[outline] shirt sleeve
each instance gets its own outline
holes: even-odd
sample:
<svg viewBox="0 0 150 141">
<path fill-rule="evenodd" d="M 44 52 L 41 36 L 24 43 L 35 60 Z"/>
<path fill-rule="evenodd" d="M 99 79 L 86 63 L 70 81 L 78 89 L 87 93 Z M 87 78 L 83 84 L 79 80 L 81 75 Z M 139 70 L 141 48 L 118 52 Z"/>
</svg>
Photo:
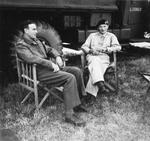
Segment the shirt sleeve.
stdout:
<svg viewBox="0 0 150 141">
<path fill-rule="evenodd" d="M 111 42 L 110 47 L 107 47 L 107 48 L 109 52 L 116 51 L 120 51 L 121 49 L 121 45 L 120 45 L 118 40 L 116 36 L 113 34 L 112 34 L 111 38 Z"/>
<path fill-rule="evenodd" d="M 91 34 L 90 34 L 83 45 L 82 44 L 81 48 L 86 54 L 90 52 L 91 46 L 92 37 Z"/>
</svg>

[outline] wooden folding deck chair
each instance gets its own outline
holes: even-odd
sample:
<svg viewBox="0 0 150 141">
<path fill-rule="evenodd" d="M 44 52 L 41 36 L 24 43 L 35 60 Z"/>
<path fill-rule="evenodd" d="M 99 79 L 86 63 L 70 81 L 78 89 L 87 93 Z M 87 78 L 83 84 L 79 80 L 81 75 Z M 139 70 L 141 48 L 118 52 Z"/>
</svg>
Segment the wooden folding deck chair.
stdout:
<svg viewBox="0 0 150 141">
<path fill-rule="evenodd" d="M 112 55 L 112 59 L 111 63 L 108 68 L 107 70 L 109 70 L 109 68 L 113 68 L 113 72 L 115 81 L 115 88 L 105 81 L 105 85 L 110 89 L 111 89 L 111 90 L 116 92 L 117 95 L 118 91 L 118 79 L 117 64 L 117 52 L 113 52 Z M 78 30 L 78 37 L 79 43 L 83 44 L 87 38 L 90 34 L 96 32 L 96 30 L 85 30 L 87 31 L 82 30 Z M 81 56 L 81 67 L 83 71 L 85 79 L 86 82 L 87 80 L 87 73 L 86 73 L 88 68 L 87 65 L 86 60 L 86 56 L 85 54 Z"/>
<path fill-rule="evenodd" d="M 116 92 L 117 95 L 118 91 L 118 80 L 117 65 L 117 52 L 113 52 L 112 55 L 112 60 L 110 64 L 106 71 L 107 74 L 108 71 L 107 70 L 110 70 L 108 69 L 113 68 L 113 72 L 115 81 L 115 89 L 114 86 L 111 85 L 107 82 L 106 81 L 104 82 L 106 87 L 107 87 L 112 91 Z M 86 60 L 86 55 L 85 54 L 81 56 L 81 67 L 83 71 L 83 73 L 85 73 L 87 75 L 87 73 L 86 73 L 88 69 L 87 63 Z M 86 78 L 87 76 L 84 75 Z M 86 79 L 85 81 L 87 81 Z"/>
<path fill-rule="evenodd" d="M 52 95 L 61 101 L 63 101 L 63 99 L 55 93 L 52 91 L 53 87 L 52 88 L 48 88 L 45 86 L 37 79 L 36 64 L 31 64 L 27 63 L 20 59 L 19 59 L 17 55 L 16 56 L 17 66 L 18 78 L 19 84 L 24 88 L 28 90 L 29 90 L 29 92 L 22 101 L 21 103 L 23 104 L 29 97 L 32 94 L 34 94 L 35 105 L 37 110 L 39 110 L 39 109 L 43 104 L 46 99 L 47 99 L 50 94 Z M 39 101 L 39 97 L 38 90 L 39 87 L 43 88 L 46 92 L 46 93 L 42 99 L 43 100 Z"/>
</svg>

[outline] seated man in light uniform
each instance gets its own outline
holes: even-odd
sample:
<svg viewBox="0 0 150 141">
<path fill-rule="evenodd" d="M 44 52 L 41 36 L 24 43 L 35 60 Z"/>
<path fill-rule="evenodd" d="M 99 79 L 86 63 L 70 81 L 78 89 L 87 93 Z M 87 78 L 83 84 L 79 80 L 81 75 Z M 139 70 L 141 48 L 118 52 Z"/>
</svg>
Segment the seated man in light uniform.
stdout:
<svg viewBox="0 0 150 141">
<path fill-rule="evenodd" d="M 97 95 L 98 90 L 100 90 L 100 92 L 109 92 L 109 90 L 105 88 L 104 81 L 104 76 L 105 72 L 108 67 L 110 63 L 109 53 L 114 52 L 112 51 L 117 51 L 121 50 L 121 47 L 116 36 L 112 33 L 108 32 L 109 24 L 107 20 L 103 19 L 99 21 L 97 25 L 97 32 L 93 33 L 90 34 L 84 44 L 82 45 L 81 50 L 81 55 L 83 52 L 88 55 L 86 57 L 88 63 L 89 75 L 89 79 L 86 88 L 86 92 L 96 97 Z"/>
</svg>

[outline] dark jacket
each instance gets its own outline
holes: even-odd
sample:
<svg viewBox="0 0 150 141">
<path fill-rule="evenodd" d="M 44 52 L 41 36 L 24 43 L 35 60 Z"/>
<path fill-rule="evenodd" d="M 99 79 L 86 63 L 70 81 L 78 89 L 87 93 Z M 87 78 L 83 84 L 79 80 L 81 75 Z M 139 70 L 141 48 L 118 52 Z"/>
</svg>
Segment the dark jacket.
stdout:
<svg viewBox="0 0 150 141">
<path fill-rule="evenodd" d="M 55 59 L 56 57 L 60 55 L 56 49 L 55 51 L 55 49 L 43 44 L 40 40 L 34 40 L 30 38 L 27 34 L 24 34 L 24 35 L 21 40 L 18 41 L 16 45 L 16 50 L 19 57 L 20 58 L 29 63 L 34 63 L 39 65 L 42 66 L 49 68 L 51 70 L 53 70 L 52 63 L 52 61 L 48 59 L 51 58 L 51 57 Z"/>
</svg>

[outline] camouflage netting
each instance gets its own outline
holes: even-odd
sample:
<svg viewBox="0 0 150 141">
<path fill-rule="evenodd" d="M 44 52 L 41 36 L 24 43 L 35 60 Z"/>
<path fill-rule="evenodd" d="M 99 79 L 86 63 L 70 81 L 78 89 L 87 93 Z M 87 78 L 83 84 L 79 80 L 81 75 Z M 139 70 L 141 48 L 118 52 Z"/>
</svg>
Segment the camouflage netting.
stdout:
<svg viewBox="0 0 150 141">
<path fill-rule="evenodd" d="M 62 47 L 63 49 L 62 44 L 62 42 L 60 37 L 56 30 L 51 26 L 51 25 L 39 22 L 37 25 L 38 26 L 38 30 L 37 37 L 42 40 L 43 40 L 49 45 L 54 48 L 61 54 L 62 54 Z"/>
</svg>

